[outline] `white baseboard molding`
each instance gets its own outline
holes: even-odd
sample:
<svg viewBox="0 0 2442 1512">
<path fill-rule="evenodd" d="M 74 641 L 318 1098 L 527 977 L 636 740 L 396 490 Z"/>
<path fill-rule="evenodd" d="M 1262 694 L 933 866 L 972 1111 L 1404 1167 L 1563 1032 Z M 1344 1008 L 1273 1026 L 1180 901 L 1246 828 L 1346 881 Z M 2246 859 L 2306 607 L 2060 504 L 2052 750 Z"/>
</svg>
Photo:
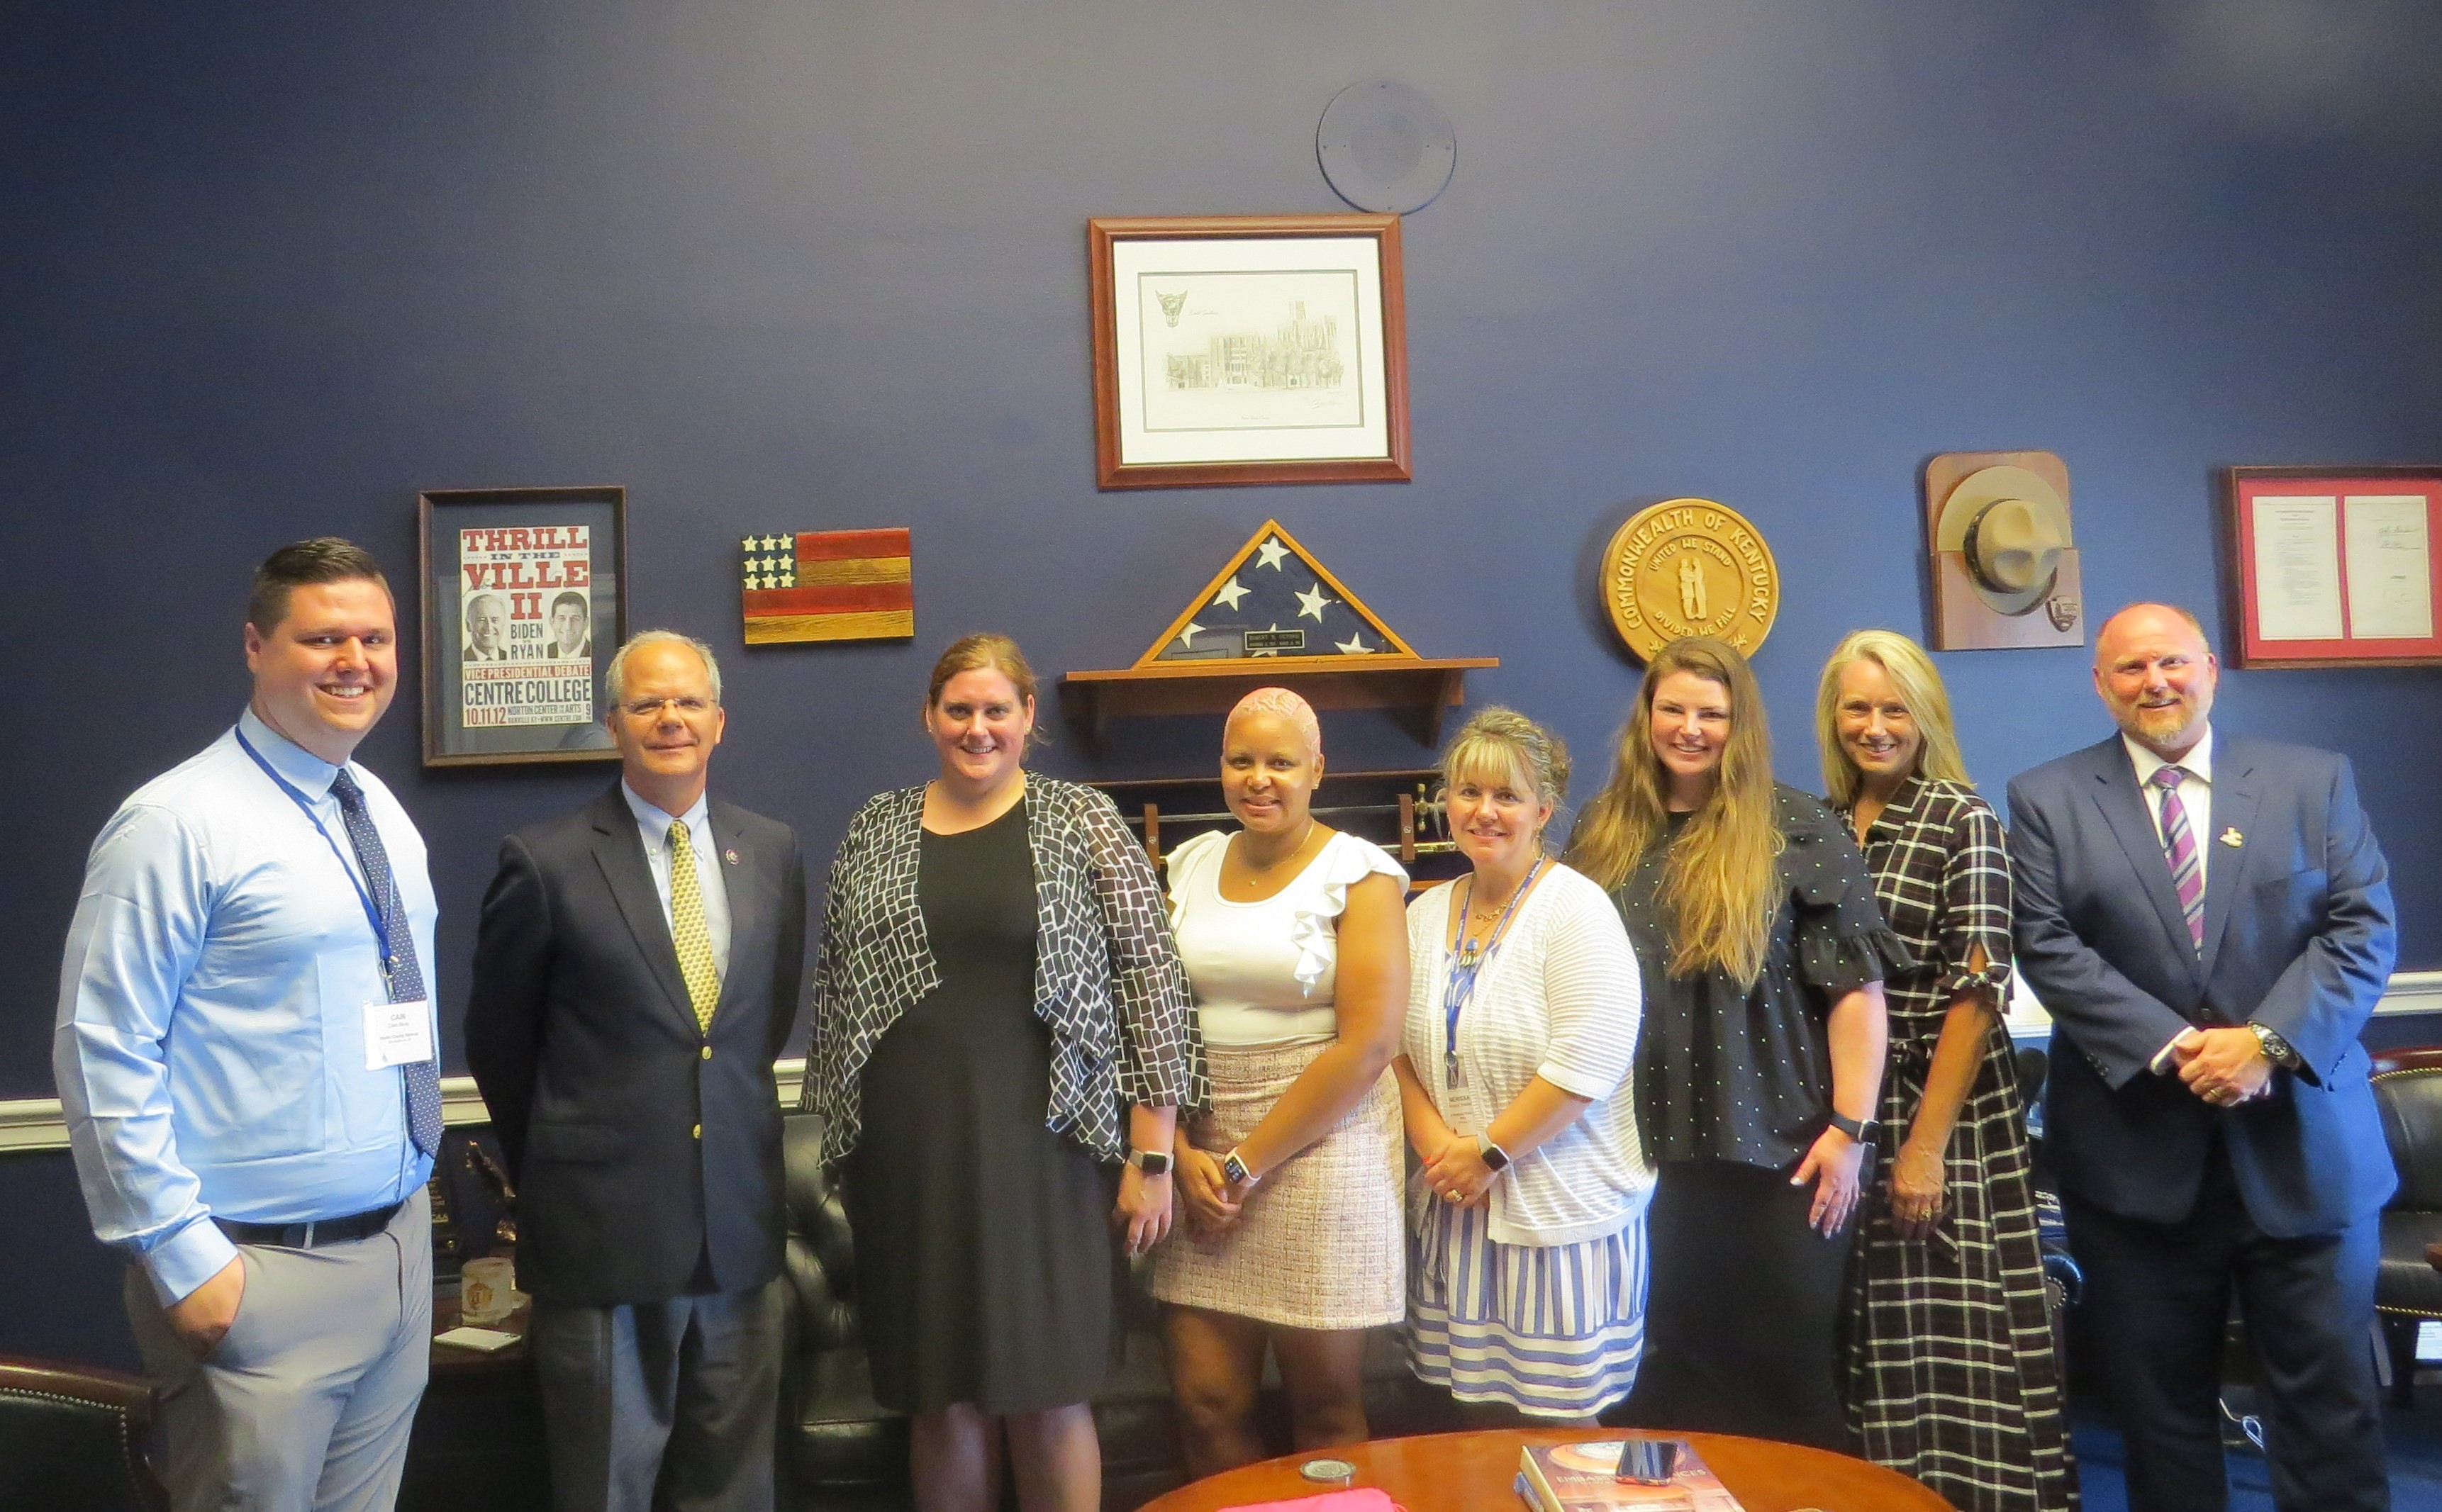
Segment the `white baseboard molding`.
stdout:
<svg viewBox="0 0 2442 1512">
<path fill-rule="evenodd" d="M 0 1101 L 0 1154 L 64 1149 L 69 1143 L 57 1099 Z M 2442 970 L 2396 973 L 2375 1011 L 2378 1015 L 2442 1013 Z M 471 1077 L 457 1076 L 442 1079 L 445 1123 L 449 1126 L 481 1125 L 490 1118 Z M 2014 988 L 2011 1011 L 2004 1022 L 2014 1041 L 2044 1040 L 2050 1033 L 2050 1019 L 2019 977 Z M 785 1109 L 795 1106 L 804 1070 L 802 1058 L 775 1063 L 781 1104 Z"/>
<path fill-rule="evenodd" d="M 65 1149 L 68 1143 L 60 1102 L 55 1099 L 0 1101 L 0 1154 L 28 1151 Z M 453 1076 L 441 1079 L 445 1126 L 457 1127 L 487 1124 L 491 1119 L 471 1076 Z M 804 1071 L 804 1060 L 793 1057 L 775 1063 L 780 1106 L 791 1110 L 796 1105 Z"/>
<path fill-rule="evenodd" d="M 2374 1012 L 2380 1016 L 2442 1012 L 2442 969 L 2396 973 L 2392 975 Z M 2014 975 L 2014 989 L 2010 1011 L 2003 1021 L 2014 1040 L 2020 1043 L 2048 1039 L 2052 1022 L 2021 975 Z"/>
</svg>

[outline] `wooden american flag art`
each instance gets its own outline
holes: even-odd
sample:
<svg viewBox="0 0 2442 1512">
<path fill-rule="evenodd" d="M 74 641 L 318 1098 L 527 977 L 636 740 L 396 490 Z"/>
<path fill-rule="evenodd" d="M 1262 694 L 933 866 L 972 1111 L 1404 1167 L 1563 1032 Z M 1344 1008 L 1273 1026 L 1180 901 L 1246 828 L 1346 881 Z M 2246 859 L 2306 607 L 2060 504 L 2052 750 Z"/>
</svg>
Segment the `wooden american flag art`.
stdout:
<svg viewBox="0 0 2442 1512">
<path fill-rule="evenodd" d="M 914 635 L 910 532 L 902 529 L 765 534 L 741 537 L 743 639 L 750 645 L 844 640 L 910 638 Z"/>
</svg>

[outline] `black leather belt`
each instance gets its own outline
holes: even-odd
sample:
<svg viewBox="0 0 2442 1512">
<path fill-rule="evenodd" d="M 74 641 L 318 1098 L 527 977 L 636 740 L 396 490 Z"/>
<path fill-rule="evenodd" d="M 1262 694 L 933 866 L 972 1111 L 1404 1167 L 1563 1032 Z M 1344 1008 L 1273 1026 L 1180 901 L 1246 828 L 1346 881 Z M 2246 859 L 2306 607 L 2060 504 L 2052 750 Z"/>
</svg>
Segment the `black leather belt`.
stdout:
<svg viewBox="0 0 2442 1512">
<path fill-rule="evenodd" d="M 214 1223 L 235 1243 L 305 1249 L 363 1239 L 383 1230 L 404 1203 L 393 1204 L 337 1218 L 287 1224 L 246 1223 L 214 1217 Z"/>
</svg>

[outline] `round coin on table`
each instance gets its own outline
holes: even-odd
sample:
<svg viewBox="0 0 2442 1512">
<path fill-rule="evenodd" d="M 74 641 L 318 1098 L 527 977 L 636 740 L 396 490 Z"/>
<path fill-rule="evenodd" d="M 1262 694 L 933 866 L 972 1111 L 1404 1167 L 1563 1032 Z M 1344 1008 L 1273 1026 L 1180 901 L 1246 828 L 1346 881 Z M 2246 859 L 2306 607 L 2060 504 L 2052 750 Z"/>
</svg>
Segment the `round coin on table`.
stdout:
<svg viewBox="0 0 2442 1512">
<path fill-rule="evenodd" d="M 1648 660 L 1667 643 L 1691 634 L 1715 636 L 1749 656 L 1760 646 L 1776 620 L 1781 589 L 1776 561 L 1761 536 L 1749 521 L 1726 505 L 1702 499 L 1679 497 L 1640 510 L 1614 534 L 1604 554 L 1600 580 L 1604 605 L 1617 632 L 1634 654 Z"/>
<path fill-rule="evenodd" d="M 1310 1481 L 1344 1486 L 1352 1485 L 1356 1472 L 1356 1466 L 1348 1461 L 1330 1458 L 1319 1458 L 1303 1463 L 1300 1475 Z"/>
</svg>

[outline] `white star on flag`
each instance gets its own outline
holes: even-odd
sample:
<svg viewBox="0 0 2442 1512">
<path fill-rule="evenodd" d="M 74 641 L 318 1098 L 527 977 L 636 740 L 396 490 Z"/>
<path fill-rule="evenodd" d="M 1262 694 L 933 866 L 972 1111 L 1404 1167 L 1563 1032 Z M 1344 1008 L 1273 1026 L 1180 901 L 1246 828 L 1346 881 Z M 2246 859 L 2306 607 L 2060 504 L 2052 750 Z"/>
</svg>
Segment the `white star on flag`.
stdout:
<svg viewBox="0 0 2442 1512">
<path fill-rule="evenodd" d="M 1361 631 L 1352 635 L 1350 640 L 1337 644 L 1337 649 L 1342 653 L 1355 655 L 1361 654 L 1371 654 L 1372 649 L 1362 644 Z"/>
<path fill-rule="evenodd" d="M 1261 565 L 1280 572 L 1282 561 L 1289 555 L 1287 549 L 1280 543 L 1277 537 L 1267 537 L 1258 551 Z"/>
<path fill-rule="evenodd" d="M 748 553 L 758 550 L 756 537 L 750 537 L 741 538 L 741 550 Z"/>
<path fill-rule="evenodd" d="M 1181 632 L 1179 638 L 1183 647 L 1192 648 L 1193 636 L 1207 628 L 1191 621 Z"/>
<path fill-rule="evenodd" d="M 1233 611 L 1237 610 L 1240 601 L 1250 592 L 1239 583 L 1236 576 L 1232 574 L 1225 586 L 1216 592 L 1213 596 L 1214 601 L 1226 604 Z"/>
<path fill-rule="evenodd" d="M 1295 595 L 1300 605 L 1300 617 L 1311 616 L 1321 622 L 1324 606 L 1337 601 L 1322 595 L 1318 582 L 1306 592 Z"/>
</svg>

